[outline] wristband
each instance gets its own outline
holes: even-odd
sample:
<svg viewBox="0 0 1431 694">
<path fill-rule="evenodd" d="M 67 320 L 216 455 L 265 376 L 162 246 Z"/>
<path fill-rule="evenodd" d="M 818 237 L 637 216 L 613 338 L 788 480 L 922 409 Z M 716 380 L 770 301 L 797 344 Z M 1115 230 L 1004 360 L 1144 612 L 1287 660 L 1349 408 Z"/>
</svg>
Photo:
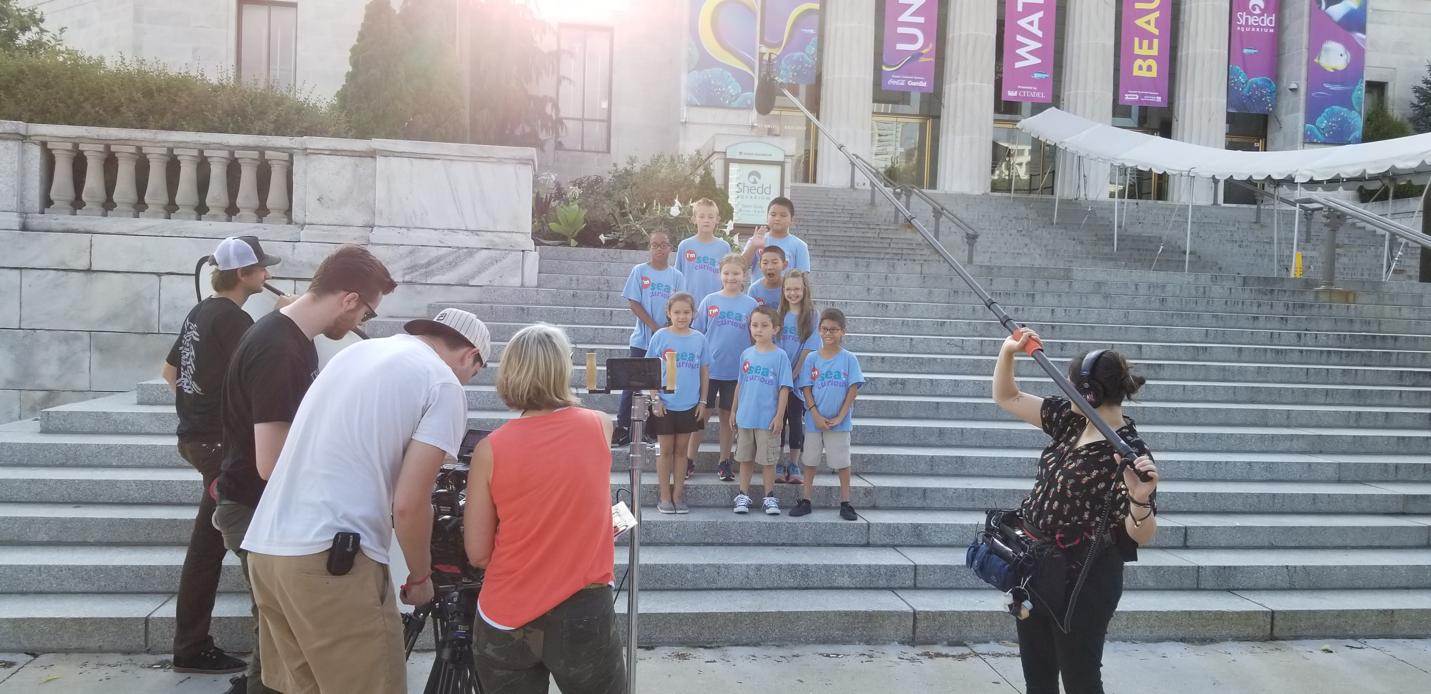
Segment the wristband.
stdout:
<svg viewBox="0 0 1431 694">
<path fill-rule="evenodd" d="M 411 579 L 401 586 L 404 591 L 427 582 L 431 577 L 431 572 L 430 572 L 420 580 L 416 581 L 411 581 Z"/>
</svg>

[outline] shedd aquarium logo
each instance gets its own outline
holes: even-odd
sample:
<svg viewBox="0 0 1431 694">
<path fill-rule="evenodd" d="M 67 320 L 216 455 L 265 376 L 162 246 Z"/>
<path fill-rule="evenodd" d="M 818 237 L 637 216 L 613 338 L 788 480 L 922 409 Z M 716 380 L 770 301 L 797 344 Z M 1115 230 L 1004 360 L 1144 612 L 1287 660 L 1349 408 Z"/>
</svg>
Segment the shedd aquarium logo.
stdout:
<svg viewBox="0 0 1431 694">
<path fill-rule="evenodd" d="M 773 183 L 763 182 L 763 177 L 759 171 L 750 171 L 746 176 L 744 181 L 737 182 L 735 186 L 735 191 L 737 196 L 771 196 L 774 194 Z"/>
</svg>

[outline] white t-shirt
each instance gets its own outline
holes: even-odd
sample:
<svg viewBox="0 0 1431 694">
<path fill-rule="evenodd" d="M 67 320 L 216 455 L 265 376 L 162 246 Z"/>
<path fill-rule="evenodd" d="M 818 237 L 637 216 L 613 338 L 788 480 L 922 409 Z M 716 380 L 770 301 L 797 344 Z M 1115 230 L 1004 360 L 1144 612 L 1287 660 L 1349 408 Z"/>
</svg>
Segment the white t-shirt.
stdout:
<svg viewBox="0 0 1431 694">
<path fill-rule="evenodd" d="M 272 475 L 256 509 L 242 547 L 252 552 L 280 556 L 304 556 L 329 550 L 337 532 L 358 532 L 362 551 L 376 562 L 387 564 L 392 528 L 393 495 L 409 440 L 425 442 L 455 457 L 466 426 L 466 397 L 454 373 L 427 344 L 408 334 L 357 343 L 337 354 L 315 380 L 302 401 Z"/>
</svg>

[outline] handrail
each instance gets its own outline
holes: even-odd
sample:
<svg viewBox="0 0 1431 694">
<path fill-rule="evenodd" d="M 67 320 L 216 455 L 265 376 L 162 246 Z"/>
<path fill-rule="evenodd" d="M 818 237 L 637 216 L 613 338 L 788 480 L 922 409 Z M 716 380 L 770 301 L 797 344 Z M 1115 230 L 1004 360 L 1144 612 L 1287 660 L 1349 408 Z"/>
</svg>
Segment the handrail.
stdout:
<svg viewBox="0 0 1431 694">
<path fill-rule="evenodd" d="M 1286 197 L 1278 193 L 1271 192 L 1267 190 L 1240 180 L 1234 179 L 1226 179 L 1225 182 L 1248 191 L 1252 192 L 1258 196 L 1268 198 L 1299 209 L 1302 207 L 1294 198 Z"/>
<path fill-rule="evenodd" d="M 1310 194 L 1298 199 L 1299 202 L 1320 205 L 1327 209 L 1335 211 L 1364 224 L 1390 233 L 1405 241 L 1418 244 L 1424 248 L 1431 248 L 1431 238 L 1413 229 L 1372 213 L 1358 206 L 1328 196 L 1317 194 Z"/>
<path fill-rule="evenodd" d="M 898 195 L 900 191 L 904 191 L 907 204 L 911 195 L 918 197 L 932 208 L 935 220 L 935 234 L 937 238 L 941 218 L 947 217 L 963 232 L 966 243 L 966 262 L 973 264 L 974 248 L 980 236 L 979 232 L 950 211 L 926 192 L 917 186 L 897 183 L 880 171 L 858 154 L 851 153 L 847 155 L 860 163 L 865 171 L 872 172 L 880 183 Z"/>
</svg>

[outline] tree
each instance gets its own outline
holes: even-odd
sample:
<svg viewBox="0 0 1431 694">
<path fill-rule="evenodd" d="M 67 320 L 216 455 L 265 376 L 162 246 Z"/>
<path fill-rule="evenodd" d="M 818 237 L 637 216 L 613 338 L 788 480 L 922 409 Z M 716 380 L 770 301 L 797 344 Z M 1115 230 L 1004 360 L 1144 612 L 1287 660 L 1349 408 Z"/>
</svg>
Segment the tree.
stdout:
<svg viewBox="0 0 1431 694">
<path fill-rule="evenodd" d="M 562 132 L 555 96 L 537 92 L 557 75 L 559 52 L 541 47 L 554 31 L 537 17 L 530 0 L 481 0 L 472 2 L 470 15 L 472 142 L 485 144 L 539 147 Z"/>
<path fill-rule="evenodd" d="M 52 32 L 43 27 L 44 16 L 39 10 L 32 8 L 20 7 L 17 0 L 0 0 L 0 51 L 11 51 L 26 55 L 65 52 L 62 42 L 63 29 L 58 32 Z"/>
<path fill-rule="evenodd" d="M 1371 142 L 1409 136 L 1413 133 L 1407 121 L 1399 117 L 1390 110 L 1386 104 L 1383 103 L 1368 111 L 1365 117 L 1363 128 L 1363 142 Z"/>
<path fill-rule="evenodd" d="M 406 35 L 389 0 L 373 0 L 365 7 L 365 16 L 356 41 L 350 51 L 350 69 L 335 99 L 338 110 L 344 114 L 359 138 L 400 138 L 407 120 L 408 86 L 404 58 Z"/>
<path fill-rule="evenodd" d="M 1422 79 L 1421 84 L 1413 87 L 1412 113 L 1410 123 L 1418 133 L 1431 133 L 1431 62 L 1427 63 L 1427 73 Z"/>
<path fill-rule="evenodd" d="M 445 141 L 463 140 L 460 94 L 449 3 L 441 0 L 405 0 L 400 12 L 394 11 L 389 0 L 373 0 L 366 6 L 364 20 L 350 55 L 350 71 L 336 97 L 337 107 L 346 117 L 358 137 Z"/>
</svg>

